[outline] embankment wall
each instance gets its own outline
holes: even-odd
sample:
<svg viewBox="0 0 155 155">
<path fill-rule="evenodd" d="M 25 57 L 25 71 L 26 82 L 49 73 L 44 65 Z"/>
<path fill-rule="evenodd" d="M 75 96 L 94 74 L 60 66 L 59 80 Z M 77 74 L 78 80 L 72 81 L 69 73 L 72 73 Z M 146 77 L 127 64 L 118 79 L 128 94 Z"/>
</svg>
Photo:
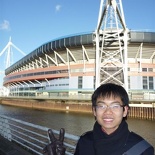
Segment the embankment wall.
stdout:
<svg viewBox="0 0 155 155">
<path fill-rule="evenodd" d="M 14 106 L 29 108 L 44 110 L 57 110 L 66 111 L 83 112 L 88 112 L 88 113 L 92 112 L 91 103 L 91 101 L 86 100 L 81 101 L 75 100 L 55 99 L 39 99 L 21 98 L 2 98 L 0 104 Z"/>
<path fill-rule="evenodd" d="M 79 112 L 92 113 L 91 101 L 89 100 L 85 100 L 67 99 L 45 99 L 27 98 L 16 98 L 5 97 L 1 98 L 0 99 L 0 104 L 5 105 L 15 106 L 27 108 L 43 110 L 52 110 L 74 112 Z M 134 101 L 130 102 L 130 108 L 128 116 L 132 118 L 136 118 L 145 119 L 155 120 L 155 103 L 150 101 Z"/>
</svg>

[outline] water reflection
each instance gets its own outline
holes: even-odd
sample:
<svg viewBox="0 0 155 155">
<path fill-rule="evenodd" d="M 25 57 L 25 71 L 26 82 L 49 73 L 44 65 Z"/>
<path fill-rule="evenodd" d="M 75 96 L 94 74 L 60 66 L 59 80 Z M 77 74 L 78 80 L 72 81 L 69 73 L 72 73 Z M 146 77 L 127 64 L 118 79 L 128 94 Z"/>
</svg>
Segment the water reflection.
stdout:
<svg viewBox="0 0 155 155">
<path fill-rule="evenodd" d="M 49 111 L 45 111 L 29 109 L 15 107 L 7 106 L 0 105 L 0 113 L 8 116 L 14 118 L 22 120 L 40 125 L 48 127 L 54 129 L 58 130 L 62 127 L 65 128 L 66 132 L 71 134 L 80 135 L 86 131 L 90 130 L 93 128 L 94 122 L 94 118 L 92 114 L 78 113 L 74 113 L 68 112 L 70 113 L 65 112 Z M 129 129 L 139 134 L 143 137 L 146 138 L 155 148 L 155 121 L 148 120 L 132 119 L 128 119 Z"/>
<path fill-rule="evenodd" d="M 132 119 L 128 119 L 129 129 L 139 134 L 143 137 L 145 137 L 155 148 L 155 121 L 148 120 Z"/>
</svg>

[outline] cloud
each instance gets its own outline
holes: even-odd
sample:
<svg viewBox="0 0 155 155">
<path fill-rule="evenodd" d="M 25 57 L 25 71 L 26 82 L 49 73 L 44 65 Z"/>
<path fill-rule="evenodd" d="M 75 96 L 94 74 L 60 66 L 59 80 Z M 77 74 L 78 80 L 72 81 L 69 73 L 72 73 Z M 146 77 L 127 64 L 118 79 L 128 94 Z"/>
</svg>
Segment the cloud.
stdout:
<svg viewBox="0 0 155 155">
<path fill-rule="evenodd" d="M 57 4 L 55 8 L 56 12 L 60 11 L 60 10 L 62 6 L 58 4 L 58 6 Z"/>
<path fill-rule="evenodd" d="M 3 23 L 0 24 L 0 30 L 10 30 L 10 25 L 9 21 L 5 20 L 4 19 Z"/>
</svg>

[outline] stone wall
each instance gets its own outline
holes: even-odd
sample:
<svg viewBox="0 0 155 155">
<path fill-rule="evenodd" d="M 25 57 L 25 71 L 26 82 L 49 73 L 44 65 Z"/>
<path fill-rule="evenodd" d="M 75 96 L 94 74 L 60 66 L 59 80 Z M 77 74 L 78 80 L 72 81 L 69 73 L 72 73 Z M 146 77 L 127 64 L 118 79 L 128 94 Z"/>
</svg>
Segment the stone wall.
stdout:
<svg viewBox="0 0 155 155">
<path fill-rule="evenodd" d="M 14 106 L 29 108 L 35 109 L 46 110 L 54 110 L 65 111 L 69 112 L 70 111 L 75 112 L 79 112 L 92 113 L 91 101 L 89 100 L 82 100 L 56 99 L 42 99 L 18 98 L 9 98 L 4 97 L 6 98 L 0 98 L 0 104 Z M 130 105 L 130 110 L 128 116 L 128 117 L 135 118 L 146 119 L 155 120 L 155 103 L 150 101 L 141 103 L 142 102 L 136 101 L 132 101 Z"/>
<path fill-rule="evenodd" d="M 1 100 L 1 104 L 6 105 L 22 107 L 29 108 L 45 110 L 56 110 L 67 111 L 84 112 L 88 112 L 88 113 L 92 112 L 91 103 L 90 101 L 84 101 L 70 100 L 52 99 L 33 99 L 25 98 L 27 99 L 15 98 L 4 98 Z"/>
</svg>

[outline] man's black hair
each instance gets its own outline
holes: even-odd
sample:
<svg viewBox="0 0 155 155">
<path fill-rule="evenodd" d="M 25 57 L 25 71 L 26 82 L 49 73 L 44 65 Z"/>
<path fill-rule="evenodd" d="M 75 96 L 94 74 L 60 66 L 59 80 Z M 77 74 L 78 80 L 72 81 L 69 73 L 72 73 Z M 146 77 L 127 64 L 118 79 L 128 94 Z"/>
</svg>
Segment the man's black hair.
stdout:
<svg viewBox="0 0 155 155">
<path fill-rule="evenodd" d="M 129 106 L 129 98 L 127 93 L 125 89 L 120 85 L 119 85 L 112 83 L 105 83 L 107 84 L 103 84 L 98 87 L 94 92 L 92 96 L 92 108 L 95 108 L 97 99 L 100 97 L 106 98 L 109 97 L 113 96 L 114 97 L 120 97 L 123 104 L 123 105 L 129 107 L 127 108 L 131 108 Z M 126 117 L 123 117 L 123 120 L 126 120 L 127 119 L 127 115 Z M 123 109 L 124 111 L 124 106 Z"/>
</svg>

